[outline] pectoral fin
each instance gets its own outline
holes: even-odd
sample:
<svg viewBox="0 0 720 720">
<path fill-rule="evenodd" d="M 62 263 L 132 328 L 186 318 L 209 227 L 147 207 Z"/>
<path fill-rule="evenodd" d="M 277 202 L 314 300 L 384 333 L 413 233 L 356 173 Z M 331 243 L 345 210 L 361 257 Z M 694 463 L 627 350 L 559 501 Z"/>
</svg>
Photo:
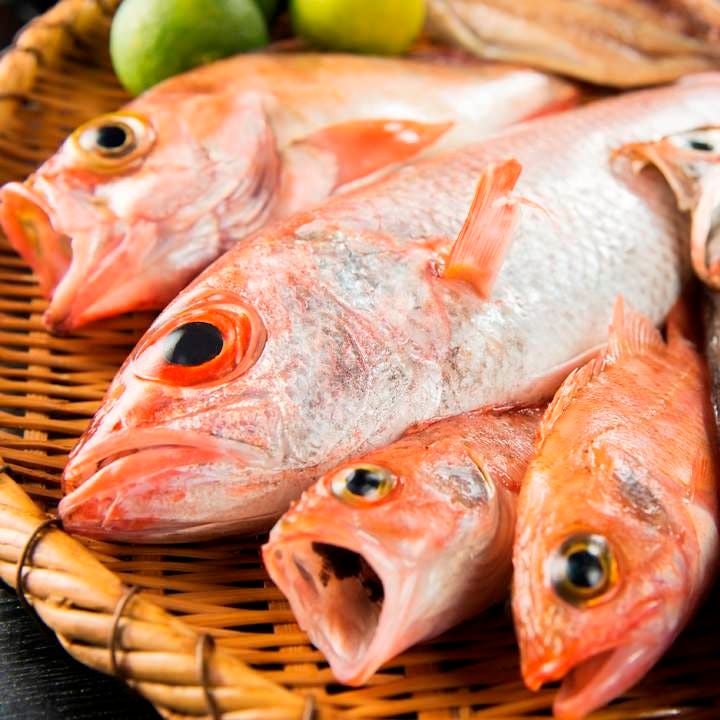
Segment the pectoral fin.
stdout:
<svg viewBox="0 0 720 720">
<path fill-rule="evenodd" d="M 452 127 L 453 122 L 435 123 L 427 123 L 411 120 L 381 119 L 371 119 L 346 122 L 326 127 L 298 142 L 331 153 L 336 157 L 337 170 L 335 188 L 370 175 L 391 165 L 409 160 L 434 143 Z"/>
<path fill-rule="evenodd" d="M 471 283 L 482 298 L 488 298 L 511 240 L 519 203 L 511 194 L 523 168 L 517 160 L 510 159 L 503 162 L 490 164 L 481 174 L 467 218 L 451 250 L 443 275 L 447 279 L 461 279 Z"/>
</svg>

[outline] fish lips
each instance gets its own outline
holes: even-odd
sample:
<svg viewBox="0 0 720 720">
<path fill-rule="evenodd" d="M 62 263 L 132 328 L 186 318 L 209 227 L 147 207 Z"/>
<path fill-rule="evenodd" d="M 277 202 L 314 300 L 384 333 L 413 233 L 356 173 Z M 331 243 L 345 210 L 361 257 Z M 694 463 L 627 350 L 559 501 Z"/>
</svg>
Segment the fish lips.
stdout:
<svg viewBox="0 0 720 720">
<path fill-rule="evenodd" d="M 43 295 L 50 296 L 69 268 L 71 259 L 71 244 L 68 236 L 56 230 L 53 224 L 53 213 L 48 202 L 43 195 L 33 188 L 30 180 L 24 183 L 9 182 L 0 189 L 0 224 L 13 247 L 32 268 L 37 277 Z"/>
<path fill-rule="evenodd" d="M 561 720 L 580 720 L 597 708 L 602 707 L 638 682 L 658 660 L 666 649 L 666 644 L 659 641 L 656 636 L 638 640 L 631 639 L 595 651 L 580 658 L 571 660 L 561 657 L 542 659 L 535 667 L 523 669 L 525 684 L 532 690 L 537 690 L 545 683 L 563 680 L 553 703 L 553 715 Z"/>
<path fill-rule="evenodd" d="M 251 482 L 236 484 L 228 496 L 228 479 L 244 477 L 250 467 L 259 467 L 268 458 L 260 448 L 237 442 L 230 443 L 188 433 L 165 432 L 138 440 L 131 448 L 132 434 L 98 445 L 80 462 L 71 462 L 65 477 L 66 486 L 73 488 L 60 502 L 59 513 L 65 528 L 83 535 L 116 541 L 181 542 L 206 538 L 234 530 L 247 532 L 266 527 L 278 514 L 264 512 L 273 483 Z M 243 520 L 237 520 L 238 505 L 243 508 Z"/>
<path fill-rule="evenodd" d="M 129 259 L 123 256 L 116 239 L 107 232 L 113 223 L 95 223 L 91 230 L 69 234 L 58 227 L 58 213 L 52 202 L 30 179 L 24 183 L 12 182 L 0 188 L 0 223 L 13 247 L 30 266 L 37 277 L 41 291 L 50 301 L 43 318 L 45 326 L 54 333 L 63 334 L 91 321 L 127 310 L 140 309 L 158 304 L 149 301 L 145 303 L 147 281 Z M 100 263 L 97 254 L 100 249 L 107 257 L 107 262 Z M 99 272 L 89 263 L 101 264 Z"/>
<path fill-rule="evenodd" d="M 281 529 L 293 524 L 283 517 L 272 531 L 269 542 L 262 547 L 263 560 L 271 578 L 288 599 L 299 624 L 327 659 L 335 676 L 341 683 L 352 686 L 362 685 L 383 664 L 425 635 L 410 611 L 415 596 L 423 581 L 423 576 L 392 561 L 390 548 L 369 536 L 360 536 L 331 527 L 328 517 L 317 533 Z M 315 549 L 318 545 L 349 553 L 364 560 L 381 584 L 381 602 L 377 602 L 372 593 L 358 581 L 330 578 L 323 582 L 322 558 Z"/>
</svg>

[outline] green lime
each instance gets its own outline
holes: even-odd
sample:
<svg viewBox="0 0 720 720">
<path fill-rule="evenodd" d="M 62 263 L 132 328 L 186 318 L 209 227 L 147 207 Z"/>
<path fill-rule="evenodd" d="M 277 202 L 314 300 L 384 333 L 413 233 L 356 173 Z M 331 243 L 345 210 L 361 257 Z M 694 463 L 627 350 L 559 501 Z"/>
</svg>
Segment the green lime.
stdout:
<svg viewBox="0 0 720 720">
<path fill-rule="evenodd" d="M 110 51 L 114 69 L 122 84 L 133 94 L 137 94 L 166 78 L 203 64 L 237 53 L 264 46 L 268 41 L 267 27 L 263 15 L 253 0 L 124 0 L 114 17 L 110 37 Z"/>
<path fill-rule="evenodd" d="M 425 14 L 424 0 L 291 0 L 290 5 L 291 20 L 295 33 L 312 44 L 325 49 L 380 54 L 398 54 L 404 52 L 420 32 Z"/>
</svg>

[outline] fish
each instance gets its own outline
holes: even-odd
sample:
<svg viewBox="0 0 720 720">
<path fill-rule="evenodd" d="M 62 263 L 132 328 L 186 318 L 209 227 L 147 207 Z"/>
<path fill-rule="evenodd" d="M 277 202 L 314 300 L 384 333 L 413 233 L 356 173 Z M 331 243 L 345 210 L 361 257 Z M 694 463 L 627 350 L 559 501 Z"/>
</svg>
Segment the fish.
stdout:
<svg viewBox="0 0 720 720">
<path fill-rule="evenodd" d="M 715 290 L 720 289 L 720 197 L 720 126 L 708 126 L 695 128 L 644 142 L 632 143 L 617 149 L 618 154 L 625 154 L 633 160 L 636 171 L 640 171 L 647 165 L 653 166 L 663 175 L 675 194 L 679 208 L 691 215 L 690 247 L 692 266 L 698 278 L 709 287 Z"/>
<path fill-rule="evenodd" d="M 160 314 L 113 380 L 98 412 L 70 457 L 62 477 L 65 496 L 58 507 L 66 529 L 116 540 L 163 542 L 267 529 L 319 475 L 347 459 L 393 442 L 416 423 L 488 407 L 537 402 L 550 397 L 572 369 L 583 363 L 604 344 L 615 298 L 619 293 L 656 323 L 662 323 L 688 278 L 687 223 L 664 180 L 634 171 L 628 158 L 612 158 L 614 147 L 706 123 L 720 112 L 720 75 L 685 80 L 665 88 L 630 93 L 517 126 L 476 145 L 404 166 L 388 177 L 259 231 L 211 265 Z"/>
<path fill-rule="evenodd" d="M 337 680 L 348 685 L 362 685 L 381 665 L 413 644 L 434 636 L 503 599 L 509 590 L 517 492 L 534 450 L 534 436 L 544 408 L 531 408 L 476 411 L 415 428 L 393 444 L 345 462 L 312 485 L 274 527 L 261 553 L 271 578 L 288 599 L 299 624 L 326 657 Z"/>
<path fill-rule="evenodd" d="M 634 0 L 590 0 L 579 3 L 560 0 L 538 3 L 533 0 L 428 0 L 428 28 L 432 37 L 461 47 L 480 57 L 526 64 L 601 85 L 627 88 L 668 82 L 688 74 L 717 69 L 720 65 L 720 51 L 717 44 L 720 16 L 716 5 L 702 0 L 672 0 L 656 3 Z"/>
<path fill-rule="evenodd" d="M 507 125 L 574 104 L 579 93 L 571 84 L 532 70 L 489 63 L 410 59 L 388 59 L 337 54 L 276 52 L 241 55 L 169 79 L 118 110 L 92 119 L 74 131 L 58 151 L 23 183 L 9 182 L 0 191 L 0 222 L 11 243 L 36 272 L 42 291 L 52 299 L 43 317 L 46 328 L 63 334 L 94 320 L 134 310 L 162 308 L 208 264 L 259 227 L 372 179 L 409 159 L 475 141 Z"/>
<path fill-rule="evenodd" d="M 717 455 L 709 397 L 708 372 L 703 358 L 688 337 L 690 324 L 679 309 L 669 318 L 667 343 L 647 317 L 628 309 L 618 300 L 605 352 L 570 375 L 559 389 L 540 426 L 536 452 L 520 490 L 514 553 L 513 610 L 525 683 L 534 691 L 544 683 L 563 680 L 553 705 L 555 715 L 564 720 L 578 720 L 632 687 L 656 663 L 690 618 L 713 578 L 718 556 Z"/>
</svg>

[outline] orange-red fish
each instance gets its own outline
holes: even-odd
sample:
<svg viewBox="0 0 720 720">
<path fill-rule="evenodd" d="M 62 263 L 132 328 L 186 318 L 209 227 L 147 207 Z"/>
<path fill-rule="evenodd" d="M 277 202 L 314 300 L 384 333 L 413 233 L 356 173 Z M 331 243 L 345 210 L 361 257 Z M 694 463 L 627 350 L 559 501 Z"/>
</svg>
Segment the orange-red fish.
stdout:
<svg viewBox="0 0 720 720">
<path fill-rule="evenodd" d="M 575 92 L 568 84 L 532 70 L 470 62 L 465 64 L 338 55 L 277 53 L 241 55 L 168 80 L 120 110 L 94 119 L 77 129 L 56 154 L 23 183 L 9 183 L 0 193 L 0 222 L 13 245 L 36 271 L 44 291 L 53 297 L 44 319 L 51 331 L 66 331 L 92 320 L 136 309 L 163 307 L 204 267 L 253 230 L 422 153 L 456 146 L 478 139 L 513 122 L 573 103 Z"/>
<path fill-rule="evenodd" d="M 509 589 L 517 491 L 533 450 L 534 435 L 542 413 L 540 409 L 479 411 L 443 420 L 414 431 L 389 446 L 342 464 L 312 486 L 275 526 L 262 553 L 269 574 L 288 599 L 300 625 L 326 657 L 338 681 L 353 685 L 364 683 L 382 664 L 416 642 L 440 633 L 504 597 Z"/>
<path fill-rule="evenodd" d="M 67 528 L 100 536 L 148 541 L 216 535 L 270 526 L 318 475 L 348 458 L 391 443 L 416 423 L 487 407 L 535 402 L 552 394 L 568 373 L 604 343 L 615 297 L 620 293 L 658 324 L 677 300 L 688 273 L 684 220 L 667 185 L 654 176 L 634 173 L 627 159 L 610 157 L 618 146 L 704 124 L 720 114 L 720 76 L 707 76 L 660 89 L 625 95 L 527 123 L 460 151 L 405 166 L 386 178 L 261 231 L 220 258 L 164 310 L 117 375 L 102 407 L 65 468 L 61 514 Z"/>
<path fill-rule="evenodd" d="M 521 490 L 514 558 L 513 606 L 526 684 L 533 690 L 548 682 L 563 680 L 553 706 L 557 717 L 575 720 L 604 705 L 636 683 L 661 656 L 691 616 L 714 574 L 718 552 L 717 468 L 706 364 L 694 346 L 681 335 L 678 322 L 670 322 L 667 344 L 647 319 L 634 313 L 624 313 L 621 300 L 617 305 L 605 354 L 569 376 L 548 409 L 540 427 L 537 454 L 529 468 Z"/>
</svg>

